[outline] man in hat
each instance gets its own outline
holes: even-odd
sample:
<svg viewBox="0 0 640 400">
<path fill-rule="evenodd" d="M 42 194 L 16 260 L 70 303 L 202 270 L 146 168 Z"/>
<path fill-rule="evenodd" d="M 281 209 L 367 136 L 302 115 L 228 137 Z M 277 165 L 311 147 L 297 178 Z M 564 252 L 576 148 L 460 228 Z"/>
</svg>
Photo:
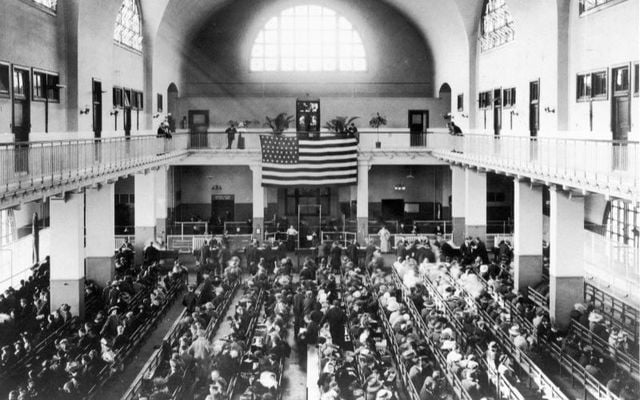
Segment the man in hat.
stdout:
<svg viewBox="0 0 640 400">
<path fill-rule="evenodd" d="M 100 336 L 104 338 L 114 338 L 117 334 L 117 326 L 120 325 L 120 320 L 119 313 L 120 309 L 118 306 L 114 306 L 109 309 L 109 315 L 106 320 L 100 332 Z"/>
<path fill-rule="evenodd" d="M 342 347 L 344 343 L 345 327 L 345 323 L 347 322 L 347 318 L 345 312 L 340 308 L 340 304 L 339 300 L 334 300 L 331 306 L 327 311 L 324 317 L 323 321 L 329 323 L 330 333 L 332 338 L 332 342 L 337 346 Z"/>
<path fill-rule="evenodd" d="M 232 148 L 232 144 L 235 138 L 235 135 L 237 131 L 236 126 L 236 122 L 234 121 L 229 121 L 229 127 L 224 131 L 227 135 L 228 144 L 227 149 L 231 149 Z"/>
</svg>

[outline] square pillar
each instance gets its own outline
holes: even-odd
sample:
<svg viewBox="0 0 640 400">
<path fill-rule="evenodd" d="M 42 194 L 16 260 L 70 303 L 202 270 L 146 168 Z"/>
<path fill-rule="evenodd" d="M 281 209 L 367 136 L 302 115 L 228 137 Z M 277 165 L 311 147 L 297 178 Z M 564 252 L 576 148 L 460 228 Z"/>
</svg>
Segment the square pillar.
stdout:
<svg viewBox="0 0 640 400">
<path fill-rule="evenodd" d="M 50 249 L 50 262 L 51 266 L 50 281 L 50 298 L 51 310 L 55 310 L 63 304 L 67 304 L 71 307 L 70 311 L 73 315 L 84 316 L 84 283 L 85 273 L 84 262 L 85 254 L 84 231 L 85 227 L 84 218 L 84 194 L 65 193 L 63 198 L 51 198 L 50 205 L 50 226 L 52 238 L 58 238 Z"/>
<path fill-rule="evenodd" d="M 542 280 L 543 264 L 542 248 L 543 232 L 542 193 L 542 186 L 533 186 L 529 183 L 515 179 L 514 184 L 514 280 L 515 290 L 527 295 L 527 287 L 536 285 Z"/>
<path fill-rule="evenodd" d="M 464 211 L 465 223 L 465 233 L 467 236 L 480 237 L 481 240 L 486 241 L 487 209 L 487 178 L 486 173 L 467 168 L 465 171 L 465 198 Z"/>
<path fill-rule="evenodd" d="M 155 174 L 150 171 L 144 174 L 139 174 L 135 175 L 135 191 L 134 195 L 135 199 L 134 203 L 135 211 L 135 264 L 143 263 L 143 250 L 146 245 L 156 238 L 156 205 Z"/>
<path fill-rule="evenodd" d="M 264 220 L 265 198 L 265 189 L 262 185 L 262 171 L 260 165 L 251 165 L 250 167 L 253 175 L 252 186 L 252 237 L 261 241 L 264 236 Z"/>
<path fill-rule="evenodd" d="M 465 223 L 465 202 L 466 198 L 465 189 L 465 168 L 457 166 L 451 166 L 452 180 L 451 207 L 452 225 L 452 230 L 453 242 L 459 245 L 464 241 Z"/>
<path fill-rule="evenodd" d="M 86 247 L 85 254 L 86 278 L 95 282 L 102 287 L 109 281 L 113 279 L 115 271 L 113 256 L 114 256 L 115 244 L 114 240 L 115 224 L 114 212 L 115 208 L 114 200 L 115 184 L 107 184 L 97 188 L 91 188 L 86 191 Z"/>
<path fill-rule="evenodd" d="M 572 196 L 556 188 L 552 188 L 550 192 L 550 297 L 549 305 L 552 322 L 556 323 L 561 329 L 567 327 L 570 321 L 570 313 L 575 303 L 584 302 L 584 198 Z"/>
<path fill-rule="evenodd" d="M 160 242 L 166 242 L 166 238 L 168 209 L 168 201 L 169 197 L 168 188 L 168 166 L 162 167 L 154 173 L 155 179 L 155 223 L 157 240 Z"/>
<path fill-rule="evenodd" d="M 357 208 L 356 212 L 357 220 L 357 240 L 360 245 L 364 246 L 368 237 L 369 207 L 369 193 L 368 189 L 369 183 L 369 171 L 371 167 L 370 162 L 366 161 L 359 161 L 358 164 L 357 200 L 356 202 Z"/>
</svg>

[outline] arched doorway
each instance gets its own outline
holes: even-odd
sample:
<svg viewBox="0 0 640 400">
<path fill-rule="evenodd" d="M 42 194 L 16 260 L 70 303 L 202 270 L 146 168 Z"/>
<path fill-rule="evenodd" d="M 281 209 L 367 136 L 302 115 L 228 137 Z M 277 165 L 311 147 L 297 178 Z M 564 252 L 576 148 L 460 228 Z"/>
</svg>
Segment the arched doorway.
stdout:
<svg viewBox="0 0 640 400">
<path fill-rule="evenodd" d="M 171 132 L 175 131 L 176 125 L 176 120 L 178 117 L 178 111 L 177 106 L 178 98 L 179 94 L 177 86 L 172 82 L 169 86 L 167 90 L 167 116 Z M 181 128 L 185 128 L 183 125 Z"/>
<path fill-rule="evenodd" d="M 451 121 L 452 114 L 451 113 L 451 95 L 452 91 L 450 85 L 445 82 L 440 86 L 438 97 L 442 101 L 443 109 L 443 117 L 442 123 L 444 127 L 447 127 L 448 122 Z"/>
</svg>

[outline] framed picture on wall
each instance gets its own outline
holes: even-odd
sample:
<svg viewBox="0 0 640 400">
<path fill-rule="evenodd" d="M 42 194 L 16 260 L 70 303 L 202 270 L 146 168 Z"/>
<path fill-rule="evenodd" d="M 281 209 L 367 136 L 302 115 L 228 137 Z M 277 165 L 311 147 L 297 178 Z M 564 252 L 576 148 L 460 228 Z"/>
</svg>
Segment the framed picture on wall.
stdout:
<svg viewBox="0 0 640 400">
<path fill-rule="evenodd" d="M 320 103 L 319 99 L 297 99 L 296 104 L 296 130 L 299 137 L 319 137 L 320 129 Z"/>
</svg>

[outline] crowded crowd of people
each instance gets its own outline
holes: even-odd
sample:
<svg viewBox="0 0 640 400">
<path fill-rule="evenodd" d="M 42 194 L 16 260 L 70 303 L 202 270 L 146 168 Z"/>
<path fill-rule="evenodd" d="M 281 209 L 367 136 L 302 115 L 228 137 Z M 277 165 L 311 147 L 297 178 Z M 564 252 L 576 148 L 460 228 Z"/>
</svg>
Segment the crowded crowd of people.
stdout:
<svg viewBox="0 0 640 400">
<path fill-rule="evenodd" d="M 23 399 L 35 399 L 45 397 L 59 399 L 82 399 L 90 390 L 113 372 L 121 367 L 120 361 L 131 343 L 131 339 L 138 330 L 159 314 L 161 310 L 181 288 L 184 283 L 184 270 L 177 266 L 165 275 L 156 264 L 129 269 L 121 279 L 112 281 L 102 290 L 91 282 L 87 282 L 87 294 L 92 298 L 99 299 L 101 305 L 94 314 L 88 312 L 83 320 L 72 314 L 68 306 L 63 305 L 61 310 L 57 313 L 63 324 L 68 323 L 68 329 L 58 335 L 49 346 L 42 349 L 22 368 L 15 368 L 5 374 L 2 386 L 9 391 L 8 398 L 12 400 Z"/>
</svg>

